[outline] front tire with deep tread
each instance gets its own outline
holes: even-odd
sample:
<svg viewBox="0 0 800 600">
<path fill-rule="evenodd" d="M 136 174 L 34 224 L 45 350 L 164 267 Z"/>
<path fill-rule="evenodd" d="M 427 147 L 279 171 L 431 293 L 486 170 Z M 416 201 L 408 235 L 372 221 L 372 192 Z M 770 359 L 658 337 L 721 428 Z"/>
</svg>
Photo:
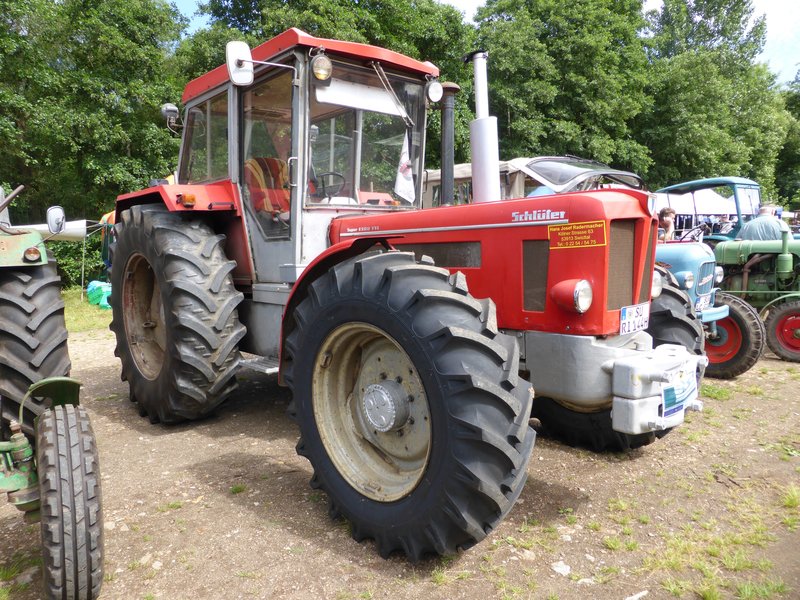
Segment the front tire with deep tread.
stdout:
<svg viewBox="0 0 800 600">
<path fill-rule="evenodd" d="M 469 297 L 464 276 L 415 261 L 412 253 L 390 252 L 357 257 L 337 265 L 313 283 L 295 311 L 284 351 L 284 375 L 294 395 L 290 413 L 299 422 L 301 437 L 296 451 L 310 460 L 315 472 L 310 484 L 328 493 L 330 515 L 351 521 L 354 540 L 373 538 L 382 557 L 399 550 L 415 562 L 427 554 L 447 554 L 468 548 L 484 538 L 506 515 L 523 489 L 535 434 L 528 424 L 531 399 L 530 385 L 518 376 L 518 348 L 515 340 L 497 331 L 493 303 Z M 407 411 L 399 427 L 385 433 L 374 428 L 369 415 L 395 416 L 368 391 L 385 388 L 384 399 Z"/>
<path fill-rule="evenodd" d="M 646 331 L 653 337 L 653 347 L 657 347 L 663 344 L 676 344 L 684 346 L 690 353 L 700 356 L 705 355 L 705 336 L 702 323 L 695 313 L 690 297 L 683 291 L 671 283 L 665 283 L 660 295 L 652 300 L 649 325 Z M 700 367 L 697 374 L 698 390 L 703 376 L 705 369 Z"/>
<path fill-rule="evenodd" d="M 83 407 L 68 405 L 49 408 L 39 417 L 36 428 L 37 464 L 41 503 L 41 534 L 44 563 L 43 568 L 46 597 L 75 600 L 90 600 L 98 597 L 103 580 L 103 527 L 98 456 L 95 440 L 88 416 Z"/>
<path fill-rule="evenodd" d="M 747 302 L 734 295 L 717 291 L 715 299 L 715 306 L 729 306 L 729 316 L 716 322 L 717 337 L 707 339 L 705 347 L 709 361 L 705 374 L 710 377 L 721 379 L 731 379 L 746 372 L 755 365 L 763 352 L 766 339 L 766 330 L 758 312 Z"/>
<path fill-rule="evenodd" d="M 48 377 L 69 375 L 71 365 L 67 347 L 67 332 L 64 316 L 64 303 L 60 294 L 61 281 L 57 273 L 55 261 L 44 265 L 28 268 L 0 269 L 0 395 L 2 399 L 2 418 L 4 429 L 9 420 L 19 420 L 19 406 L 31 384 Z M 49 401 L 33 398 L 26 403 L 22 426 L 24 432 L 33 438 L 35 418 L 49 406 Z"/>
<path fill-rule="evenodd" d="M 173 423 L 188 419 L 197 419 L 210 414 L 236 387 L 235 375 L 240 361 L 238 345 L 246 330 L 238 319 L 237 307 L 244 296 L 234 288 L 231 274 L 236 262 L 227 259 L 222 246 L 226 236 L 216 234 L 202 221 L 185 219 L 159 205 L 144 205 L 124 210 L 116 227 L 116 242 L 112 249 L 112 267 L 111 271 L 113 319 L 111 325 L 117 340 L 115 353 L 122 362 L 121 377 L 129 382 L 131 399 L 139 404 L 140 412 L 154 422 Z"/>
</svg>

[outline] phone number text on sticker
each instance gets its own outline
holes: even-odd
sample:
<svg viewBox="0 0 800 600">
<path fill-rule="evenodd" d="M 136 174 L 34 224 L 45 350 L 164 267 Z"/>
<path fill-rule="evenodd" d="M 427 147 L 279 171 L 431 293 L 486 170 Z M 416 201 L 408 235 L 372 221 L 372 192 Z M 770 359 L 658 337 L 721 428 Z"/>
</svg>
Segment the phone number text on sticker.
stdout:
<svg viewBox="0 0 800 600">
<path fill-rule="evenodd" d="M 650 302 L 621 308 L 620 317 L 620 334 L 632 333 L 638 331 L 644 330 L 649 326 Z"/>
</svg>

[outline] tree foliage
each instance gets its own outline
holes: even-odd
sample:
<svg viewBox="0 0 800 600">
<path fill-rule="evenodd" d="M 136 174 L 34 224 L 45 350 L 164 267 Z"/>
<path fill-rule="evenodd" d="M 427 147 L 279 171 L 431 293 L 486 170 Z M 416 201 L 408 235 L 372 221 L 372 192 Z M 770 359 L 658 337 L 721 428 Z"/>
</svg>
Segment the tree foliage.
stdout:
<svg viewBox="0 0 800 600">
<path fill-rule="evenodd" d="M 4 146 L 0 154 L 0 180 L 8 185 L 23 183 L 29 187 L 21 201 L 15 203 L 15 220 L 40 219 L 43 207 L 57 202 L 65 206 L 70 217 L 96 218 L 111 207 L 117 194 L 141 187 L 149 178 L 167 173 L 177 148 L 176 143 L 163 128 L 158 106 L 175 95 L 174 86 L 165 76 L 165 62 L 184 25 L 178 13 L 163 0 L 16 0 L 3 2 L 2 60 L 0 73 L 0 129 Z"/>
<path fill-rule="evenodd" d="M 480 39 L 490 53 L 491 103 L 501 125 L 503 154 L 507 157 L 536 154 L 578 154 L 642 171 L 649 165 L 647 149 L 633 138 L 628 124 L 647 104 L 644 93 L 646 61 L 640 31 L 644 26 L 640 0 L 578 0 L 568 3 L 551 0 L 490 0 L 478 14 Z"/>
<path fill-rule="evenodd" d="M 634 126 L 638 138 L 651 149 L 654 164 L 648 175 L 649 182 L 656 187 L 695 178 L 731 175 L 750 177 L 760 182 L 768 193 L 774 193 L 776 159 L 784 141 L 789 120 L 775 82 L 775 76 L 755 60 L 765 42 L 765 21 L 763 16 L 755 18 L 751 0 L 666 0 L 660 10 L 649 12 L 647 18 L 652 37 L 648 41 L 650 64 L 647 93 L 652 99 L 651 108 L 637 117 Z"/>
</svg>

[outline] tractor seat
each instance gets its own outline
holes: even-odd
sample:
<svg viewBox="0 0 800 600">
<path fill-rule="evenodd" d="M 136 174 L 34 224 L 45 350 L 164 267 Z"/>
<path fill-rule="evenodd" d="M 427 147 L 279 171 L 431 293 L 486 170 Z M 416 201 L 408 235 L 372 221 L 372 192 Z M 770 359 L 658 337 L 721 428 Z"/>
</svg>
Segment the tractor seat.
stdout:
<svg viewBox="0 0 800 600">
<path fill-rule="evenodd" d="M 288 169 L 286 161 L 271 157 L 253 157 L 244 162 L 244 178 L 254 209 L 275 214 L 287 213 L 290 209 L 290 195 Z"/>
</svg>

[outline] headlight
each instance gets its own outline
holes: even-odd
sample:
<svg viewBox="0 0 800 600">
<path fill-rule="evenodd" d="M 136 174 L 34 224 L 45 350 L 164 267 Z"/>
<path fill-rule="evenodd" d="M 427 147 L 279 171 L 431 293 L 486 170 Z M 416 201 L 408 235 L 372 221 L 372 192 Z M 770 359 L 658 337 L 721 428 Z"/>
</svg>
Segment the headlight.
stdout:
<svg viewBox="0 0 800 600">
<path fill-rule="evenodd" d="M 677 272 L 675 276 L 681 288 L 688 290 L 694 286 L 695 282 L 695 278 L 693 272 Z"/>
<path fill-rule="evenodd" d="M 584 313 L 589 310 L 593 300 L 593 292 L 590 283 L 586 280 L 579 280 L 575 285 L 573 297 L 575 310 L 580 313 Z"/>
<path fill-rule="evenodd" d="M 593 299 L 593 293 L 591 285 L 587 280 L 570 279 L 562 281 L 556 284 L 551 288 L 550 293 L 551 298 L 563 309 L 581 314 L 589 310 Z"/>
<path fill-rule="evenodd" d="M 41 253 L 37 247 L 33 246 L 28 248 L 24 252 L 23 257 L 24 261 L 29 262 L 38 262 L 41 258 Z"/>
<path fill-rule="evenodd" d="M 720 266 L 716 266 L 715 269 L 715 283 L 719 284 L 723 281 L 724 277 L 724 269 Z"/>
<path fill-rule="evenodd" d="M 653 277 L 651 287 L 651 297 L 656 298 L 660 296 L 663 289 L 663 280 L 661 274 L 657 271 L 653 271 Z"/>
<path fill-rule="evenodd" d="M 312 59 L 311 64 L 312 72 L 316 80 L 325 81 L 331 77 L 333 65 L 329 57 L 324 54 L 318 54 Z"/>
<path fill-rule="evenodd" d="M 443 93 L 443 88 L 441 84 L 438 80 L 434 79 L 429 81 L 426 87 L 426 93 L 427 97 L 430 102 L 437 102 L 442 99 Z"/>
</svg>

